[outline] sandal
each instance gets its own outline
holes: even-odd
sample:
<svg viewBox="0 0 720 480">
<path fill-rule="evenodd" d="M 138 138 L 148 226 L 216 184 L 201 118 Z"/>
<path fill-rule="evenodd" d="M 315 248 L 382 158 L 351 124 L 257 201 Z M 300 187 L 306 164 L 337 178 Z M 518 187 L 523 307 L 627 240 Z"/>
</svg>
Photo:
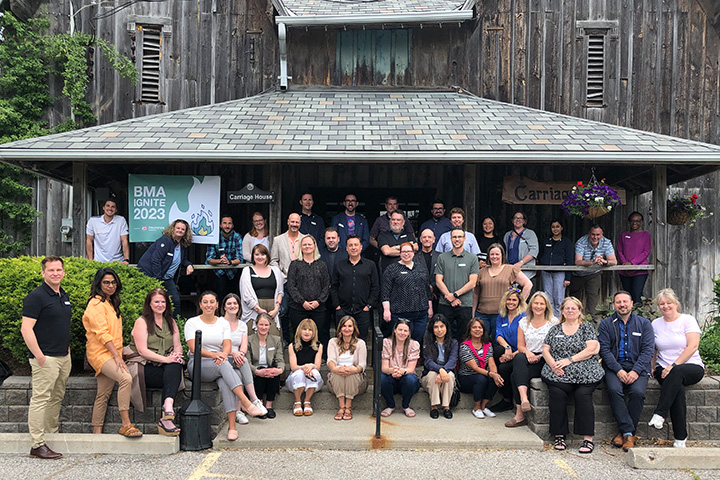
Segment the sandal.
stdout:
<svg viewBox="0 0 720 480">
<path fill-rule="evenodd" d="M 343 420 L 352 420 L 353 417 L 352 412 L 352 408 L 350 407 L 345 407 L 344 415 L 343 416 Z"/>
<path fill-rule="evenodd" d="M 584 454 L 589 454 L 593 452 L 594 450 L 594 444 L 592 441 L 588 440 L 583 440 L 582 446 L 578 449 L 579 453 Z"/>
<path fill-rule="evenodd" d="M 160 420 L 158 423 L 158 434 L 165 436 L 178 436 L 180 433 L 180 428 L 175 425 L 169 420 Z M 163 422 L 169 422 L 172 426 L 171 428 L 167 428 Z"/>
<path fill-rule="evenodd" d="M 305 401 L 304 404 L 303 414 L 306 416 L 310 416 L 313 414 L 313 410 L 309 401 Z"/>
<path fill-rule="evenodd" d="M 293 415 L 296 416 L 303 416 L 303 410 L 301 406 L 301 402 L 294 402 L 293 409 Z"/>
<path fill-rule="evenodd" d="M 127 424 L 129 425 L 124 426 L 119 429 L 119 434 L 128 438 L 137 438 L 142 437 L 143 433 L 132 424 Z"/>
<path fill-rule="evenodd" d="M 338 421 L 342 420 L 344 415 L 345 409 L 344 407 L 340 407 L 338 411 L 334 417 L 334 420 L 338 420 Z"/>
<path fill-rule="evenodd" d="M 230 441 L 236 441 L 238 438 L 238 434 L 237 430 L 231 429 L 229 429 L 227 435 L 227 440 Z"/>
<path fill-rule="evenodd" d="M 566 450 L 566 446 L 565 437 L 564 435 L 556 435 L 553 449 L 560 451 L 562 451 Z"/>
<path fill-rule="evenodd" d="M 409 407 L 403 409 L 406 416 L 407 417 L 411 418 L 416 416 L 416 415 L 415 411 L 411 408 Z"/>
<path fill-rule="evenodd" d="M 388 417 L 394 412 L 394 408 L 392 408 L 388 407 L 381 411 L 380 415 L 383 417 Z"/>
<path fill-rule="evenodd" d="M 162 415 L 161 420 L 165 420 L 174 421 L 175 419 L 175 412 L 172 410 L 165 410 L 163 407 L 162 411 Z"/>
</svg>

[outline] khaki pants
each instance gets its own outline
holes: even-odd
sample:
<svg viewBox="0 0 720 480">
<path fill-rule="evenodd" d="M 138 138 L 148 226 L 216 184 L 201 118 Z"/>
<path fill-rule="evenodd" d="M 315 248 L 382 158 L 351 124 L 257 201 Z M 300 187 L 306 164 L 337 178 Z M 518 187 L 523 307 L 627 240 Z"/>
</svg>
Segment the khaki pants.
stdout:
<svg viewBox="0 0 720 480">
<path fill-rule="evenodd" d="M 116 382 L 118 383 L 118 411 L 129 411 L 132 382 L 132 377 L 130 373 L 126 372 L 119 372 L 116 363 L 114 359 L 110 359 L 103 364 L 100 373 L 97 377 L 97 393 L 93 408 L 92 419 L 92 427 L 99 427 L 103 426 L 109 399 Z"/>
<path fill-rule="evenodd" d="M 335 394 L 337 398 L 344 397 L 352 399 L 357 395 L 364 393 L 367 388 L 366 376 L 365 373 L 358 373 L 345 376 L 335 374 L 331 372 L 328 375 L 328 386 L 330 391 Z"/>
<path fill-rule="evenodd" d="M 455 383 L 455 377 L 453 372 L 447 372 L 449 377 L 449 381 L 445 383 L 436 383 L 436 380 L 438 373 L 431 371 L 421 379 L 421 385 L 428 393 L 430 397 L 430 405 L 440 405 L 445 408 L 449 406 Z"/>
<path fill-rule="evenodd" d="M 33 442 L 32 449 L 45 444 L 44 433 L 58 433 L 58 420 L 62 401 L 65 395 L 66 385 L 71 369 L 71 360 L 70 355 L 59 357 L 46 356 L 46 360 L 43 366 L 39 365 L 37 359 L 33 358 L 29 359 L 32 372 L 32 394 L 28 411 L 28 427 Z"/>
</svg>

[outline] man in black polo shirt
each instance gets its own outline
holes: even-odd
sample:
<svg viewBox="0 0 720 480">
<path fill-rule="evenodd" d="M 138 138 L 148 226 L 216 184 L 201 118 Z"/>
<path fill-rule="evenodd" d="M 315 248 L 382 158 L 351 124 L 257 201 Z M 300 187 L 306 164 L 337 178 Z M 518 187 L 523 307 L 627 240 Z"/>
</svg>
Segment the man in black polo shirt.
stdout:
<svg viewBox="0 0 720 480">
<path fill-rule="evenodd" d="M 345 315 L 352 315 L 357 322 L 360 338 L 367 342 L 367 336 L 371 323 L 371 311 L 377 304 L 379 296 L 379 288 L 377 268 L 374 262 L 361 257 L 362 245 L 360 238 L 356 235 L 351 235 L 347 238 L 346 247 L 349 257 L 336 263 L 331 285 L 331 294 L 333 303 L 336 307 L 336 324 Z"/>
<path fill-rule="evenodd" d="M 62 458 L 62 454 L 53 451 L 45 444 L 44 433 L 58 433 L 58 421 L 61 404 L 65 394 L 66 383 L 71 370 L 70 347 L 70 326 L 72 313 L 68 295 L 60 286 L 65 274 L 63 260 L 56 256 L 46 256 L 41 263 L 44 282 L 25 297 L 23 303 L 21 333 L 30 352 L 29 362 L 32 369 L 32 394 L 28 411 L 28 424 L 33 443 L 30 453 L 31 458 L 54 459 Z"/>
</svg>

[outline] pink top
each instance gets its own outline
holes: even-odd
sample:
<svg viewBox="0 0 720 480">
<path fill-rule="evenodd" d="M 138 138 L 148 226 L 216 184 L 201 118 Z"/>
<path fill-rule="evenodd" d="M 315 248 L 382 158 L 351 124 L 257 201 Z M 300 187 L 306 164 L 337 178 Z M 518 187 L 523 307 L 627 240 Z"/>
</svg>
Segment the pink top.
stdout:
<svg viewBox="0 0 720 480">
<path fill-rule="evenodd" d="M 670 322 L 665 321 L 663 317 L 655 319 L 652 323 L 655 340 L 655 347 L 657 351 L 657 364 L 664 368 L 675 362 L 687 345 L 686 333 L 702 333 L 697 321 L 693 316 L 686 314 L 681 314 L 677 320 Z M 704 365 L 697 349 L 686 363 L 698 365 L 704 367 Z"/>
<path fill-rule="evenodd" d="M 387 338 L 383 340 L 382 360 L 389 359 L 389 367 L 393 368 L 397 367 L 404 368 L 408 363 L 410 361 L 419 359 L 420 355 L 420 346 L 418 342 L 409 338 L 405 340 L 410 342 L 408 349 L 408 358 L 403 361 L 402 356 L 402 352 L 397 353 L 397 355 L 393 355 L 392 348 L 392 338 Z"/>
<path fill-rule="evenodd" d="M 619 265 L 628 262 L 634 265 L 645 265 L 649 264 L 649 257 L 651 250 L 651 236 L 649 232 L 645 231 L 637 232 L 622 232 L 618 238 L 616 251 Z M 647 274 L 647 271 L 627 270 L 617 272 L 622 276 L 633 276 Z"/>
</svg>

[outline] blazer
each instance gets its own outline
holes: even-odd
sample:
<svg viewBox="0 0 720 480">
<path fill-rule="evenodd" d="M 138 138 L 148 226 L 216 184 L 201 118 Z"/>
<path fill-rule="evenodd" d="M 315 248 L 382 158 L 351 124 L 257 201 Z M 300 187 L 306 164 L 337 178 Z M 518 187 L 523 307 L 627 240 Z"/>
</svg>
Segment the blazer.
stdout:
<svg viewBox="0 0 720 480">
<path fill-rule="evenodd" d="M 159 239 L 154 242 L 142 256 L 138 262 L 137 267 L 141 272 L 150 277 L 162 280 L 172 263 L 173 257 L 173 252 L 178 243 L 166 235 L 162 235 Z M 175 274 L 176 279 L 180 273 L 181 268 L 191 265 L 191 262 L 187 260 L 187 249 L 181 245 L 180 249 L 181 259 L 180 266 Z"/>
<path fill-rule="evenodd" d="M 627 325 L 630 338 L 630 354 L 634 364 L 633 369 L 640 375 L 649 375 L 651 371 L 651 361 L 654 354 L 654 331 L 649 320 L 631 312 Z M 620 336 L 620 327 L 618 323 L 622 321 L 615 312 L 613 315 L 602 320 L 598 328 L 598 341 L 600 345 L 600 354 L 604 368 L 616 373 L 622 368 L 618 360 Z"/>
<path fill-rule="evenodd" d="M 272 335 L 268 335 L 266 343 L 267 348 L 266 353 L 268 365 L 272 366 L 274 362 L 276 367 L 284 371 L 285 369 L 283 343 L 279 336 Z M 252 373 L 255 374 L 258 366 L 260 351 L 259 339 L 257 334 L 251 334 L 248 339 L 248 348 L 249 360 Z"/>
<path fill-rule="evenodd" d="M 346 246 L 347 239 L 349 235 L 346 223 L 345 211 L 344 211 L 332 217 L 331 225 L 338 230 L 340 248 L 344 250 Z M 368 223 L 365 217 L 358 213 L 355 213 L 355 234 L 360 237 L 362 245 L 363 251 L 369 246 L 369 230 Z"/>
<path fill-rule="evenodd" d="M 258 305 L 258 298 L 252 286 L 251 279 L 250 267 L 246 267 L 242 269 L 239 284 L 239 288 L 242 305 L 242 315 L 240 320 L 246 323 L 249 327 L 255 328 L 254 322 L 257 316 L 254 307 Z M 284 276 L 278 267 L 270 266 L 275 276 L 276 288 L 274 298 L 277 301 L 278 296 L 283 294 L 284 288 Z M 279 314 L 275 318 L 275 322 L 278 329 L 281 330 L 281 324 Z M 248 324 L 250 320 L 254 321 L 252 325 Z"/>
<path fill-rule="evenodd" d="M 270 265 L 279 267 L 285 277 L 286 277 L 292 260 L 290 249 L 288 242 L 288 234 L 286 232 L 274 238 L 272 243 Z M 298 241 L 301 242 L 306 235 L 301 233 L 299 233 Z"/>
</svg>

